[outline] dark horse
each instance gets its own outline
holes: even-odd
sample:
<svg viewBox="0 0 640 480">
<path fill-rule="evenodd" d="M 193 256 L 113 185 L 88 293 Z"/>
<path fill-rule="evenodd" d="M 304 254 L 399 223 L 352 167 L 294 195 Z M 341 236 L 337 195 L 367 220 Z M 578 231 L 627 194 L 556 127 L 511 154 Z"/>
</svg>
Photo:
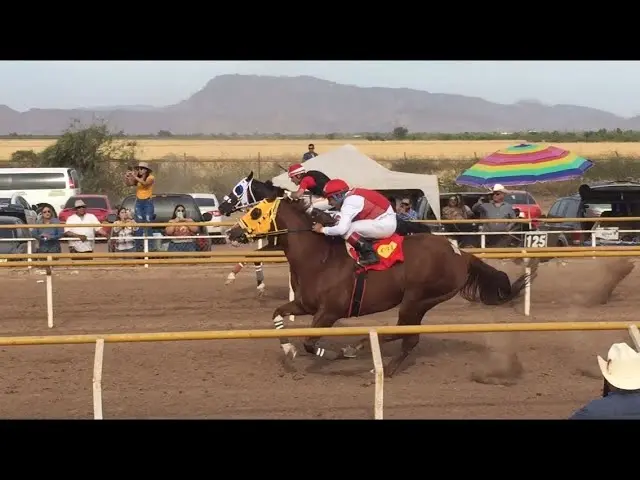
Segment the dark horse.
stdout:
<svg viewBox="0 0 640 480">
<path fill-rule="evenodd" d="M 266 184 L 253 178 L 253 170 L 247 176 L 242 178 L 223 199 L 219 206 L 220 213 L 228 217 L 234 212 L 240 210 L 256 203 L 264 199 L 273 191 L 273 187 L 269 188 Z M 263 295 L 266 286 L 264 280 L 263 264 L 259 262 L 254 262 L 258 294 Z M 276 237 L 267 237 L 267 245 L 257 249 L 257 251 L 268 251 L 281 250 L 276 244 Z M 226 285 L 235 281 L 236 276 L 244 267 L 244 263 L 240 262 L 234 266 L 232 270 L 227 277 Z"/>
<path fill-rule="evenodd" d="M 314 220 L 321 223 L 335 221 L 324 212 L 308 213 L 306 203 L 275 195 L 262 201 L 243 216 L 240 222 L 228 232 L 230 238 L 276 236 L 288 260 L 292 274 L 295 299 L 280 306 L 273 313 L 274 328 L 283 328 L 285 315 L 313 315 L 312 328 L 332 327 L 337 320 L 349 317 L 357 263 L 348 254 L 343 240 L 330 238 L 310 231 Z M 391 309 L 399 305 L 398 325 L 419 325 L 429 310 L 459 294 L 469 301 L 480 301 L 486 305 L 502 305 L 516 298 L 531 279 L 525 274 L 511 284 L 507 274 L 494 268 L 475 256 L 457 249 L 448 238 L 432 235 L 411 235 L 404 238 L 405 261 L 397 264 L 385 271 L 368 271 L 366 289 L 358 315 L 366 315 Z M 367 338 L 338 352 L 319 347 L 319 337 L 309 337 L 304 340 L 304 347 L 307 352 L 327 359 L 352 358 L 369 343 Z M 404 335 L 381 335 L 380 339 L 382 343 L 402 339 L 402 350 L 385 368 L 386 376 L 391 377 L 419 342 L 419 334 Z M 285 353 L 292 360 L 296 354 L 296 348 L 286 337 L 279 340 Z"/>
<path fill-rule="evenodd" d="M 256 203 L 266 198 L 270 198 L 276 194 L 284 194 L 284 190 L 275 187 L 271 181 L 263 182 L 254 178 L 252 170 L 247 176 L 241 179 L 223 199 L 219 206 L 219 210 L 224 216 L 229 216 L 234 212 Z M 425 224 L 407 221 L 397 218 L 397 233 L 403 236 L 419 233 L 430 233 L 431 229 Z M 263 295 L 265 287 L 263 267 L 262 263 L 255 262 L 256 279 L 259 295 Z M 278 244 L 276 236 L 268 236 L 266 245 L 256 251 L 273 251 L 282 250 Z M 230 284 L 235 280 L 236 276 L 244 267 L 244 263 L 237 263 L 227 277 L 226 285 Z"/>
</svg>

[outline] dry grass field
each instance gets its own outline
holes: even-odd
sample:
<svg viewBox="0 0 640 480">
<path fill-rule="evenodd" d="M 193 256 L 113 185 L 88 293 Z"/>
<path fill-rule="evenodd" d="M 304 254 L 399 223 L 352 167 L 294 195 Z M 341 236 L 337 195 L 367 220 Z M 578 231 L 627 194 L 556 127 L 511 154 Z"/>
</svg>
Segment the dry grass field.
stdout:
<svg viewBox="0 0 640 480">
<path fill-rule="evenodd" d="M 481 157 L 518 142 L 512 141 L 369 141 L 360 139 L 342 140 L 317 139 L 313 140 L 223 140 L 148 139 L 138 141 L 139 158 L 146 160 L 159 159 L 169 156 L 195 157 L 201 159 L 255 160 L 259 157 L 263 159 L 284 159 L 299 158 L 306 150 L 307 143 L 314 143 L 319 153 L 350 143 L 374 159 L 384 161 L 398 160 L 404 158 L 418 158 L 447 159 Z M 564 143 L 553 144 L 587 157 L 611 157 L 617 154 L 623 156 L 640 156 L 640 145 L 633 143 L 606 143 Z M 42 151 L 56 140 L 2 139 L 0 143 L 0 160 L 8 160 L 13 152 L 20 150 Z"/>
</svg>

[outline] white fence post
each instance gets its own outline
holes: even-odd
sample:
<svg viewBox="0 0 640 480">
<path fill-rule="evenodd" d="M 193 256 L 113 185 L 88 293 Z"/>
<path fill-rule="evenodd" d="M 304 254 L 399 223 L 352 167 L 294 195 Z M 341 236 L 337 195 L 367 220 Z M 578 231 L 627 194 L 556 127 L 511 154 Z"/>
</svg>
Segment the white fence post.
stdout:
<svg viewBox="0 0 640 480">
<path fill-rule="evenodd" d="M 291 271 L 289 266 L 288 282 L 289 284 L 289 301 L 291 301 L 295 300 L 295 295 L 291 282 Z M 295 315 L 289 315 L 289 320 L 293 323 L 295 319 Z"/>
<path fill-rule="evenodd" d="M 93 387 L 93 400 L 94 420 L 103 420 L 102 391 L 102 376 L 103 366 L 104 344 L 104 339 L 97 339 L 96 343 L 94 360 L 93 379 L 92 383 Z"/>
<path fill-rule="evenodd" d="M 639 331 L 637 326 L 635 325 L 631 325 L 628 327 L 628 331 L 632 339 L 632 341 L 636 350 L 636 351 L 640 352 L 640 331 Z"/>
<path fill-rule="evenodd" d="M 46 294 L 47 316 L 47 320 L 48 328 L 53 328 L 53 303 L 52 280 L 52 265 L 45 268 L 46 274 Z M 52 256 L 47 256 L 47 262 L 52 262 Z"/>
<path fill-rule="evenodd" d="M 27 260 L 29 264 L 32 263 L 32 259 L 31 256 L 33 252 L 32 244 L 32 240 L 30 239 L 31 240 L 27 241 L 27 253 L 29 256 Z M 30 265 L 27 267 L 29 271 L 33 267 Z"/>
<path fill-rule="evenodd" d="M 371 330 L 369 334 L 372 354 L 374 367 L 375 379 L 374 408 L 374 419 L 379 420 L 383 420 L 383 407 L 384 397 L 383 393 L 384 387 L 384 369 L 378 335 L 375 330 Z"/>
<path fill-rule="evenodd" d="M 145 232 L 143 235 L 144 254 L 145 252 L 145 254 L 149 253 L 149 240 Z M 145 261 L 147 261 L 149 260 L 149 256 L 145 256 Z M 149 264 L 145 263 L 144 267 L 147 268 L 149 267 Z"/>
</svg>

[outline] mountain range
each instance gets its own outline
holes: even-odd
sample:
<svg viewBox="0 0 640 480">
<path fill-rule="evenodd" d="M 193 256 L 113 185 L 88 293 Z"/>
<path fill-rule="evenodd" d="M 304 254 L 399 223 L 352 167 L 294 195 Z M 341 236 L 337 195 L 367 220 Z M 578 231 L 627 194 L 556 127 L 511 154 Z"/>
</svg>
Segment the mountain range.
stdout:
<svg viewBox="0 0 640 480">
<path fill-rule="evenodd" d="M 546 105 L 534 100 L 521 101 L 514 104 L 498 104 L 479 98 L 453 94 L 445 94 L 402 88 L 361 87 L 341 84 L 308 76 L 286 77 L 248 75 L 221 75 L 212 79 L 200 90 L 179 103 L 160 107 L 142 105 L 124 106 L 106 106 L 72 109 L 35 109 L 19 112 L 0 104 L 0 135 L 12 134 L 55 135 L 61 133 L 75 118 L 86 124 L 99 119 L 105 119 L 114 130 L 122 130 L 128 134 L 155 134 L 162 129 L 177 134 L 265 134 L 278 133 L 282 134 L 388 132 L 399 126 L 407 127 L 409 131 L 450 133 L 469 132 L 511 132 L 528 130 L 549 131 L 574 131 L 606 129 L 640 130 L 640 116 L 626 118 L 598 109 L 574 105 Z"/>
</svg>

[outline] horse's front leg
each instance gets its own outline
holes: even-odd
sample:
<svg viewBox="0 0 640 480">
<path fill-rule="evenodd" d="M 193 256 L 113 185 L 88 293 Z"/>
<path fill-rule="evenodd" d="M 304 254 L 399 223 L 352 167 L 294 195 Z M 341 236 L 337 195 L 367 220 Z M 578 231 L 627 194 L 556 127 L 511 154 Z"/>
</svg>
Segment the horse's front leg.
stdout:
<svg viewBox="0 0 640 480">
<path fill-rule="evenodd" d="M 342 358 L 345 358 L 342 352 L 336 352 L 336 351 L 324 348 L 318 346 L 321 337 L 307 337 L 304 342 L 304 347 L 307 352 L 321 358 L 329 360 L 334 360 Z M 311 328 L 329 328 L 333 326 L 337 320 L 342 317 L 339 315 L 330 314 L 320 311 L 314 316 L 312 323 Z"/>
<path fill-rule="evenodd" d="M 244 263 L 240 262 L 234 266 L 232 270 L 227 277 L 227 281 L 226 279 L 225 285 L 228 285 L 234 282 L 236 278 L 236 275 L 241 271 L 244 266 Z"/>
<path fill-rule="evenodd" d="M 266 286 L 264 282 L 263 264 L 261 263 L 256 262 L 255 264 L 254 262 L 256 277 L 257 287 L 256 287 L 258 291 L 258 296 L 263 296 L 264 292 Z"/>
<path fill-rule="evenodd" d="M 294 300 L 279 307 L 274 310 L 272 319 L 274 324 L 274 328 L 279 329 L 284 329 L 284 317 L 287 315 L 294 315 L 298 316 L 307 314 L 303 307 Z M 297 354 L 297 348 L 291 343 L 289 338 L 285 337 L 280 337 L 279 340 L 282 348 L 286 356 L 293 360 Z"/>
</svg>

